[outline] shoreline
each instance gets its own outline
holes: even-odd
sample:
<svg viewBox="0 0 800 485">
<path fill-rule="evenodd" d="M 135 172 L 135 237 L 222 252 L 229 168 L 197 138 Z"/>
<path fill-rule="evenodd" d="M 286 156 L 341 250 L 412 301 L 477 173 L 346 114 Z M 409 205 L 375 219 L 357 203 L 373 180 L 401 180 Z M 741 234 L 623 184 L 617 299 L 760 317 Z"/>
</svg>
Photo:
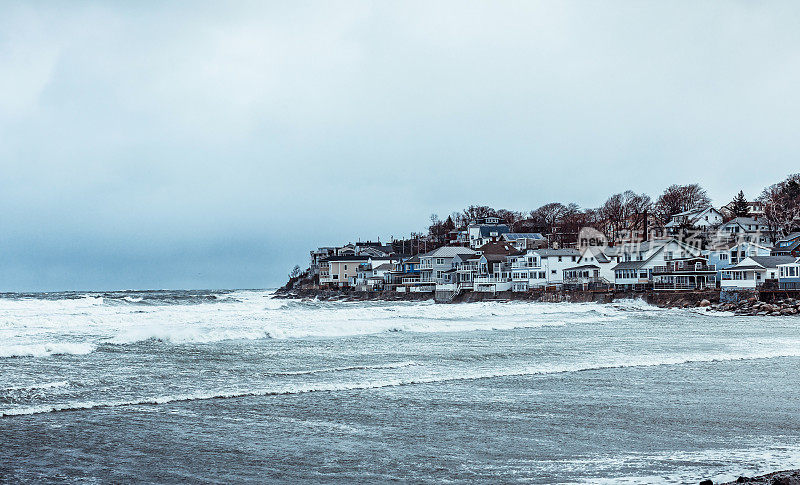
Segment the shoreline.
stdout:
<svg viewBox="0 0 800 485">
<path fill-rule="evenodd" d="M 484 301 L 520 301 L 558 303 L 562 302 L 579 303 L 593 302 L 606 304 L 621 300 L 640 299 L 650 304 L 665 308 L 686 308 L 709 307 L 719 304 L 719 290 L 709 290 L 688 292 L 646 291 L 621 291 L 603 292 L 581 291 L 516 292 L 508 291 L 494 293 L 468 292 L 461 293 L 446 302 L 437 301 L 434 293 L 400 293 L 393 291 L 378 291 L 368 292 L 345 289 L 297 288 L 290 289 L 282 288 L 276 291 L 274 298 L 285 299 L 316 299 L 322 301 L 425 301 L 432 300 L 442 303 L 470 303 Z"/>
<path fill-rule="evenodd" d="M 787 470 L 779 471 L 753 477 L 740 476 L 735 480 L 729 482 L 725 482 L 717 485 L 762 485 L 766 484 L 773 485 L 800 485 L 800 469 L 791 469 Z M 699 485 L 714 485 L 711 480 L 702 480 Z"/>
<path fill-rule="evenodd" d="M 393 291 L 358 291 L 351 289 L 343 289 L 296 287 L 291 289 L 284 287 L 275 291 L 274 298 L 285 299 L 316 299 L 322 301 L 420 301 L 433 300 L 439 303 L 468 303 L 484 301 L 520 301 L 558 303 L 562 302 L 581 303 L 591 302 L 608 304 L 620 300 L 640 299 L 649 304 L 663 308 L 704 308 L 709 312 L 725 312 L 740 316 L 791 316 L 800 314 L 800 299 L 786 298 L 771 302 L 763 301 L 752 295 L 735 301 L 721 301 L 721 290 L 677 291 L 591 291 L 569 290 L 523 292 L 506 291 L 494 293 L 475 292 L 471 291 L 458 294 L 447 300 L 438 299 L 435 292 L 419 293 L 401 293 Z"/>
</svg>

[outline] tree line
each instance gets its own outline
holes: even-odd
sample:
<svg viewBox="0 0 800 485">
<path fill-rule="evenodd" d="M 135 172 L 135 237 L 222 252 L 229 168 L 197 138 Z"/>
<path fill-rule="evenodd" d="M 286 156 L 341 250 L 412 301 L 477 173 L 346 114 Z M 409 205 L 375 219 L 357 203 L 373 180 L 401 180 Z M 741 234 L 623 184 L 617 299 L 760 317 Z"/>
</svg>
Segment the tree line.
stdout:
<svg viewBox="0 0 800 485">
<path fill-rule="evenodd" d="M 550 236 L 561 244 L 573 242 L 580 228 L 590 226 L 602 231 L 611 243 L 621 236 L 643 230 L 652 225 L 663 226 L 675 215 L 688 210 L 707 208 L 712 204 L 706 190 L 700 185 L 695 183 L 686 185 L 674 184 L 668 187 L 654 200 L 647 194 L 630 190 L 612 195 L 598 208 L 582 208 L 576 203 L 551 202 L 529 211 L 516 211 L 480 205 L 472 205 L 441 220 L 436 214 L 431 214 L 431 223 L 428 229 L 428 239 L 436 243 L 446 243 L 450 230 L 463 229 L 472 221 L 489 217 L 496 217 L 509 226 L 513 232 L 538 232 Z M 763 204 L 765 220 L 773 237 L 781 237 L 800 229 L 800 173 L 790 175 L 784 180 L 765 188 L 756 200 Z M 728 204 L 730 217 L 741 217 L 749 215 L 749 204 L 742 190 Z"/>
</svg>

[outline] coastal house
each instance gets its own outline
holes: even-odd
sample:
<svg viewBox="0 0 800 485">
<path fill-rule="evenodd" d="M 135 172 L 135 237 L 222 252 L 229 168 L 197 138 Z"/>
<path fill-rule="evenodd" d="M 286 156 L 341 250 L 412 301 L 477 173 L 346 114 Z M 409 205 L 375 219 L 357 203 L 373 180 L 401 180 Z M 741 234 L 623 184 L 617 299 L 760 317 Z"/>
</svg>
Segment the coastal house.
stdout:
<svg viewBox="0 0 800 485">
<path fill-rule="evenodd" d="M 771 245 L 772 241 L 769 235 L 769 227 L 766 220 L 750 217 L 736 217 L 720 225 L 717 230 L 716 237 L 717 240 L 724 240 L 746 242 L 752 242 L 767 245 Z"/>
<path fill-rule="evenodd" d="M 425 288 L 420 291 L 434 291 L 436 284 L 440 284 L 451 283 L 452 278 L 450 270 L 454 269 L 453 258 L 458 255 L 473 255 L 477 254 L 474 250 L 460 246 L 444 246 L 419 256 L 420 262 L 419 268 L 420 272 L 420 283 L 419 288 Z"/>
<path fill-rule="evenodd" d="M 775 244 L 772 250 L 772 255 L 779 256 L 789 256 L 800 257 L 800 232 L 794 232 L 785 237 L 778 240 Z"/>
<path fill-rule="evenodd" d="M 605 285 L 609 282 L 600 276 L 600 267 L 595 264 L 584 264 L 568 268 L 563 270 L 563 282 L 565 287 L 579 288 L 585 290 L 589 289 L 596 285 Z"/>
<path fill-rule="evenodd" d="M 575 266 L 580 257 L 580 252 L 572 247 L 562 249 L 543 249 L 527 250 L 522 253 L 514 255 L 508 257 L 511 267 L 512 291 L 527 291 L 531 289 L 563 284 L 563 270 L 569 267 Z"/>
<path fill-rule="evenodd" d="M 781 290 L 800 290 L 800 257 L 791 262 L 777 265 L 778 269 L 778 285 Z"/>
<path fill-rule="evenodd" d="M 614 266 L 623 260 L 619 247 L 595 246 L 588 246 L 582 250 L 581 256 L 578 261 L 578 265 L 593 265 L 598 267 L 598 278 L 613 284 L 614 280 Z"/>
<path fill-rule="evenodd" d="M 469 247 L 474 249 L 485 245 L 490 242 L 499 241 L 502 235 L 510 232 L 510 228 L 506 224 L 501 224 L 499 218 L 493 217 L 488 217 L 478 222 L 468 225 L 467 230 L 467 234 L 469 243 Z"/>
<path fill-rule="evenodd" d="M 748 201 L 747 204 L 748 212 L 747 216 L 757 218 L 763 216 L 765 212 L 763 202 L 759 201 Z M 721 207 L 720 210 L 721 213 L 730 218 L 734 217 L 734 206 L 736 202 L 732 201 L 727 204 Z"/>
<path fill-rule="evenodd" d="M 418 285 L 420 277 L 419 272 L 419 266 L 420 264 L 419 255 L 413 256 L 404 256 L 395 261 L 394 267 L 386 276 L 387 288 L 400 292 L 408 292 L 410 287 Z"/>
<path fill-rule="evenodd" d="M 320 247 L 315 250 L 310 251 L 310 262 L 309 267 L 311 275 L 319 275 L 320 271 L 320 262 L 324 259 L 326 259 L 336 254 L 336 247 Z"/>
<path fill-rule="evenodd" d="M 357 276 L 359 265 L 369 262 L 369 257 L 363 256 L 345 255 L 347 256 L 332 256 L 320 262 L 320 285 L 324 285 L 338 287 L 348 287 L 354 285 Z"/>
<path fill-rule="evenodd" d="M 345 245 L 340 247 L 336 247 L 335 256 L 352 256 L 356 255 L 356 247 L 351 242 Z"/>
<path fill-rule="evenodd" d="M 720 285 L 723 290 L 730 289 L 756 289 L 765 285 L 771 285 L 778 286 L 778 266 L 795 262 L 795 258 L 788 256 L 752 256 L 744 259 L 736 265 L 721 271 L 722 275 Z"/>
<path fill-rule="evenodd" d="M 512 287 L 510 257 L 516 256 L 521 253 L 515 246 L 508 242 L 491 242 L 477 249 L 478 257 L 474 262 L 472 278 L 474 291 L 495 293 L 501 291 L 509 291 Z M 468 263 L 472 266 L 474 260 L 470 259 Z"/>
<path fill-rule="evenodd" d="M 721 271 L 734 266 L 746 258 L 752 256 L 767 256 L 771 255 L 771 249 L 758 243 L 745 241 L 740 242 L 732 241 L 724 241 L 717 243 L 703 252 L 707 259 L 709 265 L 715 266 L 717 271 L 715 277 L 715 281 L 718 286 L 721 279 Z"/>
<path fill-rule="evenodd" d="M 520 251 L 528 249 L 533 249 L 542 248 L 547 246 L 547 241 L 541 233 L 514 233 L 510 232 L 501 235 L 501 241 L 511 243 L 516 249 Z"/>
<path fill-rule="evenodd" d="M 694 257 L 683 258 L 666 261 L 664 265 L 655 266 L 652 271 L 653 290 L 696 290 L 716 287 L 716 275 L 717 269 L 715 265 L 709 264 L 707 258 L 702 256 L 692 256 Z"/>
<path fill-rule="evenodd" d="M 698 257 L 702 254 L 700 249 L 673 238 L 625 244 L 614 248 L 609 248 L 621 261 L 613 267 L 614 275 L 614 284 L 617 289 L 643 289 L 649 286 L 652 281 L 652 271 L 657 266 L 665 266 L 667 261 L 690 257 Z"/>
<path fill-rule="evenodd" d="M 668 233 L 672 235 L 676 235 L 683 229 L 694 229 L 706 231 L 723 223 L 723 215 L 717 210 L 711 207 L 689 210 L 673 215 L 670 220 L 664 226 Z"/>
</svg>

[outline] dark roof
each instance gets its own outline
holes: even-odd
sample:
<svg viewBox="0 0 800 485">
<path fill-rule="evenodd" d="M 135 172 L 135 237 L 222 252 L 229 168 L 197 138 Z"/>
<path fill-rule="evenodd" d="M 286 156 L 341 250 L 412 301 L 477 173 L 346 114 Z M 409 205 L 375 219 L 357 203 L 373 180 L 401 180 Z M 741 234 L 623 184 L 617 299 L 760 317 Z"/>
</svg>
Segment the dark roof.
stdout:
<svg viewBox="0 0 800 485">
<path fill-rule="evenodd" d="M 323 261 L 327 261 L 331 262 L 336 261 L 366 261 L 370 258 L 367 256 L 361 256 L 348 255 L 344 256 L 332 256 L 328 258 L 323 259 Z"/>
<path fill-rule="evenodd" d="M 484 254 L 510 255 L 519 253 L 519 251 L 516 247 L 511 244 L 507 242 L 490 242 L 476 249 Z"/>
<path fill-rule="evenodd" d="M 504 262 L 506 259 L 506 255 L 498 254 L 484 254 L 483 257 L 486 258 L 487 262 L 491 262 L 493 263 L 500 262 Z"/>
<path fill-rule="evenodd" d="M 618 263 L 612 270 L 616 270 L 638 269 L 644 265 L 646 261 L 626 261 Z"/>
<path fill-rule="evenodd" d="M 586 265 L 581 265 L 564 269 L 563 271 L 575 270 L 580 269 L 600 269 L 599 266 L 592 264 L 584 264 Z"/>
<path fill-rule="evenodd" d="M 496 232 L 499 236 L 500 235 L 511 232 L 508 226 L 503 224 L 497 225 L 483 225 L 479 226 L 479 230 L 481 237 L 489 237 L 492 232 Z"/>
<path fill-rule="evenodd" d="M 785 237 L 778 240 L 778 242 L 791 240 L 800 239 L 800 232 L 795 232 L 790 234 Z"/>
<path fill-rule="evenodd" d="M 534 239 L 536 240 L 543 239 L 542 233 L 520 233 L 510 232 L 502 235 L 503 239 L 507 240 L 526 239 Z"/>
<path fill-rule="evenodd" d="M 382 243 L 378 242 L 365 241 L 363 242 L 359 242 L 355 243 L 355 246 L 368 247 L 379 247 L 383 245 Z"/>
</svg>

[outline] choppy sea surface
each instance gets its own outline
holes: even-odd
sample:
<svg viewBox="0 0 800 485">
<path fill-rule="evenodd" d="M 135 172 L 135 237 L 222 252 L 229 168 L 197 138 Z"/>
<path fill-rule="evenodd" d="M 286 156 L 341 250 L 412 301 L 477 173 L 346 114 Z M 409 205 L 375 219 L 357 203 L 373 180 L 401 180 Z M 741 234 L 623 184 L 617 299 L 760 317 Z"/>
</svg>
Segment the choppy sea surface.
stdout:
<svg viewBox="0 0 800 485">
<path fill-rule="evenodd" d="M 800 466 L 800 317 L 746 317 L 653 307 L 639 301 L 597 304 L 503 302 L 439 305 L 429 302 L 330 302 L 277 300 L 270 291 L 156 291 L 0 295 L 0 481 L 15 483 L 90 483 L 125 482 L 262 483 L 266 482 L 353 483 L 378 482 L 695 483 L 704 478 L 719 480 Z"/>
</svg>

